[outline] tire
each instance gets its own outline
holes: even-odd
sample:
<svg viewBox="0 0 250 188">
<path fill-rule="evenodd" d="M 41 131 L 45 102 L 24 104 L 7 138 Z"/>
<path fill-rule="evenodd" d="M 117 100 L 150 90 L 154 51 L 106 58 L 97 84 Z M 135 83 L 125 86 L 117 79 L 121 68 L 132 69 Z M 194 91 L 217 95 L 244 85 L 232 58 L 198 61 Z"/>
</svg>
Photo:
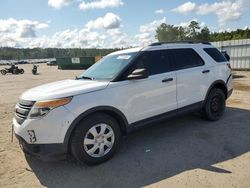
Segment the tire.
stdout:
<svg viewBox="0 0 250 188">
<path fill-rule="evenodd" d="M 20 74 L 23 74 L 25 72 L 23 71 L 25 70 L 21 69 L 19 70 Z"/>
<path fill-rule="evenodd" d="M 71 135 L 70 146 L 71 153 L 76 160 L 81 164 L 94 165 L 101 163 L 111 158 L 117 149 L 118 149 L 121 137 L 121 133 L 120 128 L 117 121 L 112 117 L 106 114 L 102 113 L 97 113 L 88 117 L 79 122 L 79 123 Z M 104 133 L 102 135 L 101 131 Z M 113 137 L 112 135 L 113 132 Z"/>
<path fill-rule="evenodd" d="M 206 119 L 212 121 L 216 121 L 220 119 L 223 115 L 225 110 L 226 102 L 225 95 L 221 89 L 215 88 L 211 90 L 206 101 L 205 105 L 203 109 L 203 113 Z"/>
<path fill-rule="evenodd" d="M 2 75 L 6 75 L 7 71 L 6 70 L 2 70 L 0 71 Z"/>
</svg>

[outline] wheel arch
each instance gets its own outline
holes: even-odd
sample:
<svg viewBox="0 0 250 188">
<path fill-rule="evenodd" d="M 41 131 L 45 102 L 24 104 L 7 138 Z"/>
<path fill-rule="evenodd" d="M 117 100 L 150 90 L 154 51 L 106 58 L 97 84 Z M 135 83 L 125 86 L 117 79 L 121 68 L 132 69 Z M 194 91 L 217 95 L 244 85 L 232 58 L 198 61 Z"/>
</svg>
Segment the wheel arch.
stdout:
<svg viewBox="0 0 250 188">
<path fill-rule="evenodd" d="M 222 90 L 225 95 L 226 100 L 228 97 L 228 91 L 226 83 L 222 80 L 218 80 L 214 82 L 210 85 L 210 86 L 206 94 L 206 96 L 204 102 L 205 103 L 207 99 L 209 94 L 213 88 L 218 88 Z"/>
<path fill-rule="evenodd" d="M 119 110 L 113 107 L 107 106 L 98 106 L 100 107 L 95 107 L 88 110 L 79 115 L 71 124 L 67 131 L 65 135 L 64 142 L 67 146 L 67 148 L 70 141 L 70 138 L 72 133 L 80 121 L 87 117 L 88 116 L 97 113 L 104 113 L 109 115 L 116 119 L 118 121 L 120 129 L 121 129 L 122 135 L 126 135 L 128 130 L 128 122 L 124 114 Z"/>
</svg>

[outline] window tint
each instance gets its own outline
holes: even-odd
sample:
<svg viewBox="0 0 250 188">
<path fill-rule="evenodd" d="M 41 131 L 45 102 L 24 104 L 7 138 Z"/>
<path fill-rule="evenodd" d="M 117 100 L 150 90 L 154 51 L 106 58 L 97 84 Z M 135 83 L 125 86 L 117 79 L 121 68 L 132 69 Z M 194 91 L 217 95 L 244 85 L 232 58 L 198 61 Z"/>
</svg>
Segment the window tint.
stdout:
<svg viewBox="0 0 250 188">
<path fill-rule="evenodd" d="M 153 75 L 162 73 L 170 71 L 171 69 L 168 52 L 167 50 L 159 50 L 155 51 L 149 51 L 143 52 L 143 53 L 139 58 L 137 62 L 137 68 L 141 68 L 142 67 L 146 68 L 149 74 L 149 75 Z"/>
<path fill-rule="evenodd" d="M 223 62 L 227 61 L 225 57 L 217 48 L 204 48 L 204 51 L 217 62 Z"/>
<path fill-rule="evenodd" d="M 200 66 L 204 65 L 204 62 L 198 54 L 192 49 L 170 49 L 171 52 L 175 61 L 174 67 L 178 70 L 179 69 L 184 69 L 193 67 Z"/>
</svg>

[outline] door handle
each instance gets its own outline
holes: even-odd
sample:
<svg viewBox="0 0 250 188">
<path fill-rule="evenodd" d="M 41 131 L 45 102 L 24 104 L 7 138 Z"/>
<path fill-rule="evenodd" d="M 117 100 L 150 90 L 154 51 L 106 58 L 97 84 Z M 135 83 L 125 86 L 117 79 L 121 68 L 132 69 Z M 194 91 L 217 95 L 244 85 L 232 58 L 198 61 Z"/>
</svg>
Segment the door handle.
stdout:
<svg viewBox="0 0 250 188">
<path fill-rule="evenodd" d="M 209 70 L 203 70 L 202 72 L 203 74 L 208 73 L 211 71 Z"/>
<path fill-rule="evenodd" d="M 166 78 L 161 81 L 164 83 L 168 82 L 173 81 L 173 78 Z"/>
</svg>

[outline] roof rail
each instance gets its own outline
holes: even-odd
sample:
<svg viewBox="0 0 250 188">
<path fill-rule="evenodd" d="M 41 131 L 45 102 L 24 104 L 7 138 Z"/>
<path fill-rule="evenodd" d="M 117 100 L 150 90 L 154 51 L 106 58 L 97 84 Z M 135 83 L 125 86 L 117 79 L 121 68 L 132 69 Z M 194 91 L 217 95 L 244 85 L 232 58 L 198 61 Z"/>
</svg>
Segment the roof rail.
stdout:
<svg viewBox="0 0 250 188">
<path fill-rule="evenodd" d="M 156 42 L 149 45 L 150 46 L 157 46 L 165 44 L 173 44 L 177 43 L 182 44 L 199 44 L 197 43 L 211 45 L 211 43 L 209 42 L 201 42 L 187 41 L 173 41 L 171 42 Z"/>
<path fill-rule="evenodd" d="M 201 44 L 213 45 L 210 43 L 210 42 L 201 42 Z"/>
</svg>

